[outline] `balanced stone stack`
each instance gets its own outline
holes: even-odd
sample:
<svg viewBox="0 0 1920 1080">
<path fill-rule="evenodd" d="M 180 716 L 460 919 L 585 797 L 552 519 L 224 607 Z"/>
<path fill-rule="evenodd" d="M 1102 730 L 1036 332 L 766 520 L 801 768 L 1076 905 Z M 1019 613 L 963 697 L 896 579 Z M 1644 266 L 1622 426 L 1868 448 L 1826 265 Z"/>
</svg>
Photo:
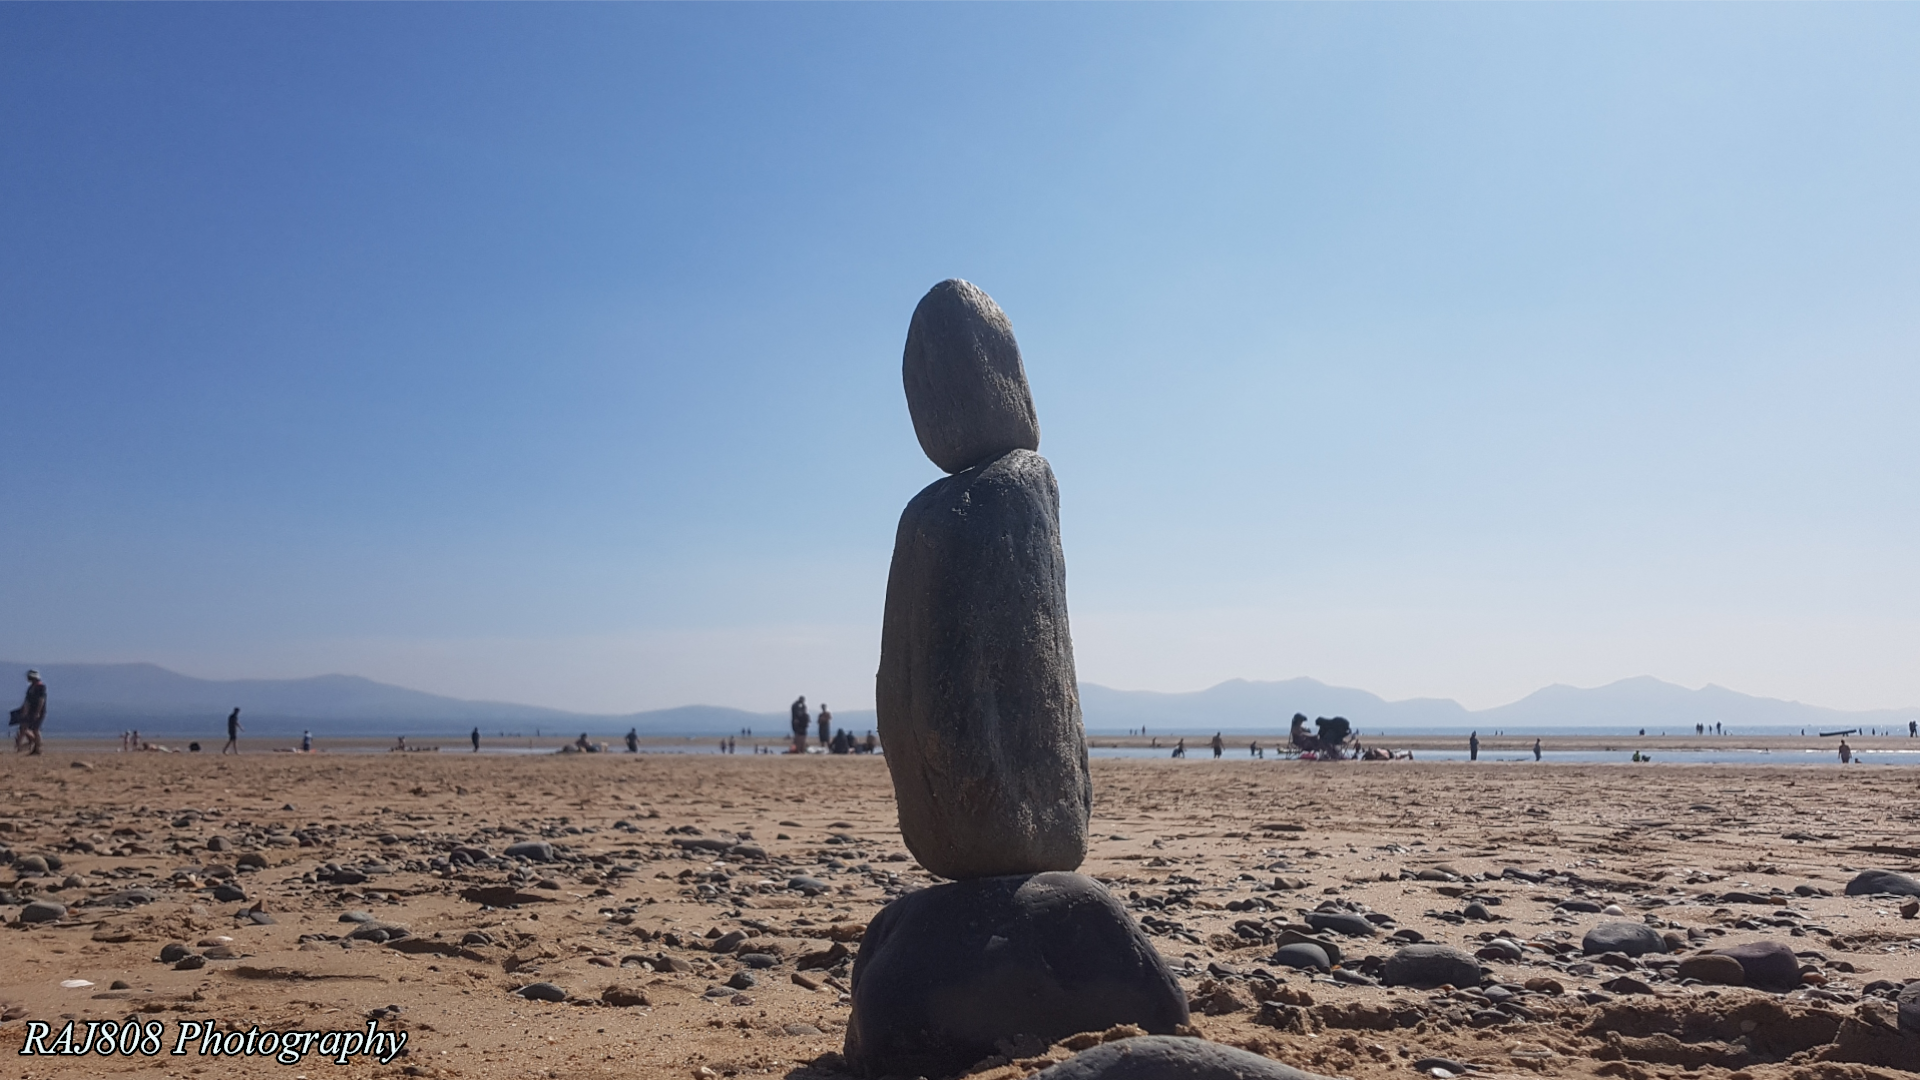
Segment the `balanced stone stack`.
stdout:
<svg viewBox="0 0 1920 1080">
<path fill-rule="evenodd" d="M 845 1057 L 868 1076 L 950 1076 L 987 1057 L 1122 1023 L 1167 1035 L 1189 1020 L 1185 997 L 1162 960 L 1121 905 L 1096 882 L 1074 872 L 1086 857 L 1091 790 L 1070 638 L 1055 477 L 1038 451 L 1039 429 L 1020 354 L 1007 317 L 983 291 L 962 280 L 936 284 L 919 303 L 910 325 L 902 370 L 909 409 L 922 450 L 948 474 L 911 500 L 899 522 L 884 614 L 876 709 L 906 844 L 925 869 L 951 880 L 890 903 L 870 924 L 855 965 Z"/>
</svg>

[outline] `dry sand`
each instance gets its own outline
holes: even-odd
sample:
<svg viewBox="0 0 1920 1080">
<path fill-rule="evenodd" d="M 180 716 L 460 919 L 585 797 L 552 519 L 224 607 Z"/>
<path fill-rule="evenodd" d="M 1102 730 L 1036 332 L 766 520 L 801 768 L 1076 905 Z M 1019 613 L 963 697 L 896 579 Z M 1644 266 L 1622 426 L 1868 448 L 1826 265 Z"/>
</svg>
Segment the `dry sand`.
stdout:
<svg viewBox="0 0 1920 1080">
<path fill-rule="evenodd" d="M 657 755 L 133 755 L 55 751 L 42 759 L 5 758 L 0 839 L 17 856 L 58 855 L 65 866 L 51 873 L 0 871 L 12 889 L 70 906 L 62 921 L 23 927 L 13 906 L 0 941 L 1 1046 L 21 1078 L 156 1070 L 181 1076 L 688 1077 L 711 1074 L 834 1078 L 847 1011 L 845 962 L 814 968 L 836 944 L 857 949 L 859 929 L 890 895 L 929 883 L 899 840 L 884 759 Z M 1915 868 L 1918 774 L 1902 769 L 1095 760 L 1095 848 L 1084 869 L 1127 898 L 1196 1001 L 1195 1026 L 1206 1035 L 1332 1076 L 1406 1076 L 1428 1054 L 1479 1064 L 1487 1075 L 1892 1078 L 1902 1041 L 1872 1027 L 1888 1014 L 1863 987 L 1920 976 L 1919 927 L 1889 902 L 1839 895 L 1857 868 Z M 1551 977 L 1566 994 L 1529 994 L 1504 1015 L 1461 995 L 1342 984 L 1272 967 L 1270 938 L 1327 900 L 1361 905 L 1433 940 L 1475 949 L 1494 933 L 1573 946 L 1606 915 L 1556 913 L 1555 903 L 1578 893 L 1711 947 L 1770 937 L 1790 943 L 1825 982 L 1788 995 L 1687 985 L 1638 971 L 1657 993 L 1581 999 L 1622 973 L 1531 948 L 1523 962 L 1490 964 L 1506 985 Z M 363 1028 L 371 1011 L 409 1034 L 406 1055 L 388 1064 L 160 1056 L 17 1057 L 29 1020 L 163 1020 L 169 1049 L 181 1020 L 245 1029 Z M 544 836 L 567 860 L 543 865 L 431 868 L 458 844 L 489 849 Z M 707 994 L 743 968 L 737 955 L 712 953 L 709 934 L 747 932 L 742 949 L 775 957 L 747 991 Z M 409 949 L 335 940 L 362 925 L 339 921 L 350 910 L 407 928 Z M 987 1066 L 982 1076 L 1019 1077 L 1067 1050 L 1009 1046 L 1015 1060 Z M 1394 947 L 1379 937 L 1344 941 L 1349 971 Z M 185 971 L 156 959 L 172 941 L 217 958 Z M 565 989 L 566 1003 L 523 1000 L 513 990 L 539 980 Z M 231 872 L 246 901 L 217 901 L 210 888 L 241 861 L 266 864 Z M 722 856 L 676 842 L 740 841 L 765 851 Z M 86 902 L 139 886 L 155 899 L 123 908 Z M 326 865 L 371 872 L 364 884 L 324 881 Z M 1458 921 L 1473 897 L 1484 897 L 1492 922 Z M 820 896 L 788 888 L 797 875 L 826 883 Z M 274 921 L 260 926 L 236 916 L 259 903 Z M 1412 876 L 1438 867 L 1463 876 L 1459 882 Z M 1539 884 L 1499 873 L 1508 867 L 1549 876 Z"/>
</svg>

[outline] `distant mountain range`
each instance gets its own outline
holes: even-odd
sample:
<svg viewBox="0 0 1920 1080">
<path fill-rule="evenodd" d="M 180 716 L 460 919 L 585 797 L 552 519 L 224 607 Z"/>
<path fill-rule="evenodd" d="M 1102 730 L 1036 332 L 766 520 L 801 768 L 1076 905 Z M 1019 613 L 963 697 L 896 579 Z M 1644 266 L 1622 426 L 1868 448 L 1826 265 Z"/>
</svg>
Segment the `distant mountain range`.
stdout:
<svg viewBox="0 0 1920 1080">
<path fill-rule="evenodd" d="M 522 704 L 454 699 L 341 674 L 282 680 L 204 680 L 148 664 L 54 664 L 39 665 L 50 691 L 49 735 L 103 735 L 134 727 L 159 736 L 223 737 L 223 718 L 237 705 L 250 736 L 288 735 L 309 727 L 322 736 L 450 736 L 478 726 L 486 735 L 587 732 L 602 738 L 636 728 L 644 735 L 722 735 L 743 730 L 783 737 L 788 725 L 785 710 L 762 713 L 700 704 L 621 715 L 586 714 Z M 1506 705 L 1474 712 L 1449 699 L 1423 698 L 1389 701 L 1362 690 L 1330 686 L 1307 677 L 1275 682 L 1232 680 L 1205 690 L 1183 693 L 1117 690 L 1087 682 L 1080 685 L 1085 726 L 1098 734 L 1145 727 L 1151 732 L 1284 730 L 1291 715 L 1346 716 L 1363 731 L 1496 729 L 1516 733 L 1536 730 L 1645 728 L 1679 733 L 1700 722 L 1742 729 L 1803 727 L 1826 729 L 1861 726 L 1900 727 L 1920 716 L 1920 707 L 1852 712 L 1742 694 L 1716 686 L 1692 690 L 1644 676 L 1589 689 L 1553 685 Z M 836 725 L 861 734 L 876 724 L 872 709 L 836 714 Z M 29 664 L 0 661 L 0 673 L 25 671 Z"/>
</svg>

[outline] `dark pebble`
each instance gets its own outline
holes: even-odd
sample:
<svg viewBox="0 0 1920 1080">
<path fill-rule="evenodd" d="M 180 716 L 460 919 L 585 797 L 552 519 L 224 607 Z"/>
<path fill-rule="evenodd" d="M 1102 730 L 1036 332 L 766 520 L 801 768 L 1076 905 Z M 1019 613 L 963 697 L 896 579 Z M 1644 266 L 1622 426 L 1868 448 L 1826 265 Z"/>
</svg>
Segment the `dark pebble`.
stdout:
<svg viewBox="0 0 1920 1080">
<path fill-rule="evenodd" d="M 561 1002 L 567 999 L 566 991 L 554 984 L 546 982 L 536 982 L 522 987 L 513 993 L 526 999 L 553 1002 Z"/>
</svg>

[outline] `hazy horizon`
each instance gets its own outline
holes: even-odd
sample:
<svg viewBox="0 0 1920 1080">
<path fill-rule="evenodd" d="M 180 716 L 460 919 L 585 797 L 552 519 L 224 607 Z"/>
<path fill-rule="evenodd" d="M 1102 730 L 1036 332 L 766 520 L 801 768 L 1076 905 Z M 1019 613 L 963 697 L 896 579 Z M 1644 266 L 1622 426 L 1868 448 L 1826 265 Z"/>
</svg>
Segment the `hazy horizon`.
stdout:
<svg viewBox="0 0 1920 1080">
<path fill-rule="evenodd" d="M 1920 703 L 1920 470 L 1913 469 L 1920 291 L 1920 9 L 1912 6 L 174 6 L 0 5 L 0 385 L 6 386 L 0 656 L 155 663 L 212 678 L 281 678 L 334 669 L 438 694 L 607 714 L 701 702 L 758 711 L 802 691 L 841 710 L 871 709 L 888 560 L 900 508 L 935 476 L 908 423 L 898 370 L 909 313 L 930 284 L 964 276 L 997 298 L 1018 333 L 1060 495 L 1076 664 L 1088 684 L 1169 692 L 1294 677 L 1487 709 L 1553 684 L 1595 687 L 1638 675 L 1856 711 Z"/>
</svg>

